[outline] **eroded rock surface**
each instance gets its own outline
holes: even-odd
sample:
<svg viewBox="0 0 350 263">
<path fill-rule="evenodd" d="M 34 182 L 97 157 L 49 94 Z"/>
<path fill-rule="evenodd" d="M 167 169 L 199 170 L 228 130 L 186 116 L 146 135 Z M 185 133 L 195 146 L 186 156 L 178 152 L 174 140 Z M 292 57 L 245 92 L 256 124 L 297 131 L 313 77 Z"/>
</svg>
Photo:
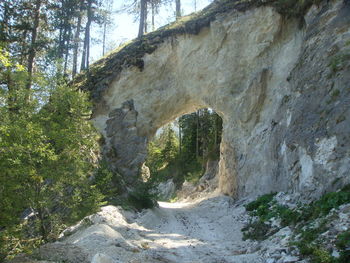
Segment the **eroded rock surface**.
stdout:
<svg viewBox="0 0 350 263">
<path fill-rule="evenodd" d="M 133 100 L 130 100 L 123 103 L 121 108 L 116 108 L 109 113 L 106 123 L 105 134 L 108 143 L 104 147 L 104 155 L 107 157 L 112 168 L 123 175 L 127 183 L 131 184 L 135 182 L 145 160 L 147 153 L 147 137 L 138 135 L 137 126 L 137 119 L 138 113 L 135 109 Z"/>
<path fill-rule="evenodd" d="M 213 108 L 223 119 L 223 133 L 219 171 L 219 187 L 222 193 L 240 197 L 251 194 L 256 195 L 273 191 L 299 191 L 312 196 L 318 196 L 325 191 L 334 189 L 349 182 L 350 158 L 350 70 L 349 66 L 350 6 L 348 1 L 323 1 L 319 6 L 313 6 L 305 16 L 305 23 L 301 25 L 300 20 L 283 17 L 272 7 L 267 6 L 255 7 L 243 12 L 235 11 L 219 14 L 208 28 L 204 28 L 196 35 L 185 35 L 167 36 L 152 54 L 146 54 L 143 58 L 143 71 L 136 67 L 125 67 L 110 83 L 97 104 L 94 116 L 95 125 L 105 135 L 107 146 L 114 150 L 111 161 L 130 183 L 145 159 L 147 139 L 153 136 L 158 128 L 180 116 L 204 107 Z M 133 107 L 126 106 L 132 99 Z"/>
</svg>

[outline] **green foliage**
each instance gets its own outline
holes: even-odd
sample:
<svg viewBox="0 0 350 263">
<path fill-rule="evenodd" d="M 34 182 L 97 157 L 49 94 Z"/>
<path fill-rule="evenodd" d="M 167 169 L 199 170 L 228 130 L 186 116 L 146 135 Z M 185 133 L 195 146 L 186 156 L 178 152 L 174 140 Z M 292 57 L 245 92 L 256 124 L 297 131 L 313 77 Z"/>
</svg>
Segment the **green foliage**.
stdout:
<svg viewBox="0 0 350 263">
<path fill-rule="evenodd" d="M 317 217 L 320 215 L 324 215 L 328 214 L 331 209 L 336 208 L 343 204 L 348 203 L 350 202 L 350 191 L 338 191 L 340 192 L 335 192 L 329 193 L 323 196 L 320 200 L 315 203 L 314 202 L 313 208 L 314 212 L 312 216 Z"/>
<path fill-rule="evenodd" d="M 308 221 L 328 214 L 333 208 L 337 208 L 342 205 L 348 203 L 350 203 L 350 185 L 348 185 L 339 191 L 335 192 L 331 192 L 324 195 L 317 201 L 314 202 L 309 205 L 302 208 L 301 211 L 300 219 L 306 221 Z"/>
<path fill-rule="evenodd" d="M 322 248 L 315 248 L 313 254 L 313 260 L 314 262 L 325 263 L 330 263 L 334 262 L 334 258 L 330 255 L 328 251 Z"/>
<path fill-rule="evenodd" d="M 32 96 L 32 101 L 28 103 L 17 100 L 26 95 L 22 95 L 27 92 L 19 80 L 16 84 L 16 105 L 9 103 L 8 99 L 11 95 L 7 92 L 1 93 L 0 102 L 1 121 L 0 130 L 0 242 L 7 244 L 1 250 L 2 257 L 11 256 L 19 252 L 28 251 L 38 245 L 44 240 L 53 240 L 65 226 L 73 223 L 87 215 L 98 210 L 104 197 L 97 187 L 93 185 L 91 178 L 96 167 L 94 160 L 98 151 L 97 139 L 98 135 L 86 118 L 90 115 L 91 106 L 87 99 L 87 95 L 66 86 L 52 86 L 47 91 L 50 97 L 50 102 L 41 107 L 42 101 L 35 100 L 36 96 Z M 29 221 L 21 218 L 24 210 L 30 208 L 35 212 Z M 16 76 L 17 72 L 11 69 L 11 73 Z M 6 65 L 3 58 L 2 66 Z M 12 67 L 8 62 L 8 67 Z"/>
<path fill-rule="evenodd" d="M 257 216 L 256 220 L 246 225 L 242 230 L 245 239 L 263 240 L 267 238 L 277 230 L 266 222 L 272 218 L 280 219 L 281 227 L 289 226 L 294 228 L 299 237 L 290 244 L 298 248 L 301 255 L 310 258 L 312 263 L 344 263 L 349 262 L 350 256 L 349 250 L 350 244 L 350 231 L 338 234 L 335 245 L 340 250 L 340 258 L 333 257 L 327 249 L 321 238 L 321 234 L 327 231 L 329 224 L 332 219 L 329 215 L 332 209 L 337 209 L 341 205 L 350 203 L 350 184 L 338 191 L 325 194 L 318 200 L 306 205 L 300 205 L 294 209 L 289 208 L 278 204 L 274 198 L 274 194 L 263 195 L 245 206 L 252 216 Z"/>
<path fill-rule="evenodd" d="M 122 192 L 122 187 L 123 185 L 121 176 L 115 172 L 112 172 L 107 163 L 105 160 L 101 160 L 103 161 L 100 161 L 99 166 L 96 171 L 95 174 L 94 179 L 94 183 L 99 190 L 103 195 L 104 197 L 104 201 L 105 201 L 110 204 L 116 204 L 117 198 Z"/>
<path fill-rule="evenodd" d="M 174 161 L 177 156 L 178 150 L 178 143 L 179 145 L 178 139 L 175 134 L 175 131 L 171 128 L 170 127 L 166 130 L 165 135 L 166 133 L 166 139 L 164 144 L 164 148 L 161 151 L 161 155 L 164 161 L 168 163 L 170 163 Z"/>
<path fill-rule="evenodd" d="M 338 259 L 338 263 L 343 263 L 350 262 L 350 232 L 349 230 L 342 233 L 337 236 L 336 245 L 339 250 L 340 248 L 340 258 Z"/>
<path fill-rule="evenodd" d="M 275 193 L 271 193 L 269 194 L 263 195 L 259 197 L 254 201 L 251 202 L 245 206 L 247 211 L 259 210 L 259 209 L 264 212 L 268 209 L 270 203 L 273 199 L 273 197 L 277 194 Z M 267 213 L 263 213 L 265 214 Z"/>
<path fill-rule="evenodd" d="M 27 238 L 22 235 L 27 229 L 28 231 L 28 226 L 21 224 L 5 230 L 0 231 L 0 259 L 2 263 L 5 258 L 10 258 L 20 253 L 30 253 L 35 248 L 39 246 L 43 243 L 41 237 L 33 237 Z"/>
<path fill-rule="evenodd" d="M 159 134 L 153 141 L 149 143 L 148 150 L 148 158 L 146 164 L 150 169 L 152 182 L 161 182 L 171 178 L 177 173 L 177 162 L 179 146 L 179 142 L 174 130 L 169 124 L 168 126 L 164 127 L 162 133 Z"/>
<path fill-rule="evenodd" d="M 349 51 L 345 51 L 332 57 L 331 58 L 329 65 L 329 67 L 331 70 L 332 74 L 334 74 L 339 71 L 343 69 L 348 61 L 350 60 L 350 51 L 348 50 Z"/>
<path fill-rule="evenodd" d="M 282 226 L 293 225 L 295 224 L 299 217 L 299 213 L 296 211 L 291 209 L 286 206 L 280 205 L 274 200 L 275 193 L 271 193 L 258 197 L 256 200 L 249 203 L 245 206 L 247 211 L 249 211 L 251 216 L 256 216 L 258 219 L 255 221 L 250 223 L 242 229 L 245 239 L 262 240 L 266 239 L 276 231 L 270 227 L 271 226 L 265 222 L 273 218 L 280 218 Z"/>
<path fill-rule="evenodd" d="M 342 233 L 338 235 L 337 239 L 336 244 L 339 249 L 344 249 L 344 250 L 348 248 L 350 248 L 350 232 L 349 230 L 347 231 Z"/>
<path fill-rule="evenodd" d="M 281 225 L 284 226 L 288 226 L 295 225 L 298 223 L 300 215 L 299 211 L 293 210 L 285 206 L 278 205 L 277 208 L 277 214 L 281 220 Z"/>
<path fill-rule="evenodd" d="M 172 178 L 179 187 L 185 180 L 193 182 L 197 182 L 203 174 L 206 164 L 208 160 L 215 160 L 219 158 L 219 146 L 221 141 L 222 125 L 222 120 L 216 113 L 208 109 L 203 109 L 193 113 L 180 117 L 178 122 L 179 133 L 181 133 L 181 142 L 178 134 L 175 133 L 172 126 L 165 126 L 162 131 L 154 140 L 149 143 L 148 152 L 148 158 L 146 164 L 150 169 L 151 175 L 152 182 L 161 182 Z"/>
</svg>

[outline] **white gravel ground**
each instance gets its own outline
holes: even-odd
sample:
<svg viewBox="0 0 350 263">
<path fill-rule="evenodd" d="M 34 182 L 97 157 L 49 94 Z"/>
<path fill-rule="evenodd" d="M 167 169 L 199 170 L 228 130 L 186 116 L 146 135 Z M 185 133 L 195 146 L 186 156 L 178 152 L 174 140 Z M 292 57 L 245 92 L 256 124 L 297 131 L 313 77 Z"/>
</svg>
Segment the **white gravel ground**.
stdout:
<svg viewBox="0 0 350 263">
<path fill-rule="evenodd" d="M 86 254 L 88 259 L 95 263 L 154 263 L 158 262 L 195 263 L 248 263 L 263 262 L 256 251 L 258 247 L 254 242 L 242 241 L 241 229 L 247 218 L 244 207 L 235 205 L 230 197 L 222 196 L 214 196 L 203 199 L 173 203 L 159 202 L 159 208 L 136 213 L 126 212 L 119 208 L 112 206 L 106 206 L 97 214 L 90 217 L 92 225 L 79 227 L 73 230 L 73 234 L 63 239 L 61 244 L 78 246 Z"/>
</svg>

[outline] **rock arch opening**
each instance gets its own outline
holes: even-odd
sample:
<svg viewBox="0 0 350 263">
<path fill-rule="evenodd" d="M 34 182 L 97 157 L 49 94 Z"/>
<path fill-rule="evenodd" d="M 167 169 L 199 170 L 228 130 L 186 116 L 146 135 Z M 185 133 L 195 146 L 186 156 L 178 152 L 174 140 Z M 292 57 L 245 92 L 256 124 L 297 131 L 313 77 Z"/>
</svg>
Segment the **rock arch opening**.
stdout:
<svg viewBox="0 0 350 263">
<path fill-rule="evenodd" d="M 160 199 L 165 200 L 171 198 L 174 194 L 185 182 L 193 185 L 197 185 L 201 191 L 208 187 L 211 180 L 214 179 L 218 172 L 218 166 L 220 158 L 220 146 L 222 134 L 222 118 L 213 110 L 209 108 L 202 108 L 190 113 L 178 117 L 173 121 L 161 127 L 149 141 L 148 146 L 148 153 L 146 161 L 146 165 L 149 169 L 149 180 L 159 185 L 158 189 Z M 213 183 L 211 189 L 218 185 Z"/>
</svg>

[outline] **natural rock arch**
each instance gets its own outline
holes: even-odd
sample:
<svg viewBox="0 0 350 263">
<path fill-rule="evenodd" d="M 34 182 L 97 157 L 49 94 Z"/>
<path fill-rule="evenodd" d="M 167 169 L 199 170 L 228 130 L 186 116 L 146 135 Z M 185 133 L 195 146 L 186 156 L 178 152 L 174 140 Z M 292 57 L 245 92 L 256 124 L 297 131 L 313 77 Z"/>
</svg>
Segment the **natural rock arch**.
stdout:
<svg viewBox="0 0 350 263">
<path fill-rule="evenodd" d="M 329 83 L 333 78 L 315 78 L 316 73 L 309 70 L 315 63 L 327 73 L 328 62 L 313 53 L 312 48 L 321 47 L 320 53 L 326 52 L 335 33 L 334 26 L 346 27 L 346 14 L 341 15 L 345 20 L 337 25 L 321 24 L 333 18 L 321 12 L 315 6 L 305 19 L 307 25 L 301 30 L 299 19 L 285 19 L 270 6 L 249 8 L 243 12 L 231 11 L 218 14 L 208 27 L 204 27 L 195 35 L 180 34 L 168 35 L 153 48 L 151 54 L 146 54 L 132 66 L 127 65 L 120 67 L 113 74 L 113 67 L 107 69 L 109 73 L 103 72 L 103 68 L 95 71 L 109 76 L 101 81 L 104 86 L 93 87 L 92 90 L 97 96 L 93 118 L 96 127 L 104 134 L 106 141 L 105 153 L 125 179 L 131 184 L 146 156 L 147 141 L 159 127 L 186 113 L 192 112 L 199 108 L 208 107 L 213 109 L 223 118 L 223 132 L 219 173 L 220 189 L 224 194 L 240 196 L 292 189 L 298 191 L 307 189 L 319 194 L 326 186 L 315 189 L 321 184 L 315 181 L 320 174 L 332 172 L 326 164 L 331 155 L 322 155 L 323 161 L 318 163 L 316 159 L 317 152 L 322 150 L 323 144 L 312 148 L 307 145 L 317 145 L 315 134 L 311 139 L 305 133 L 309 124 L 304 119 L 311 119 L 299 108 L 318 107 L 324 102 L 315 100 L 314 106 L 310 106 L 308 97 L 312 91 L 304 89 L 311 83 Z M 330 7 L 334 18 L 342 8 L 339 0 Z M 315 42 L 307 36 L 310 31 L 324 42 L 315 46 Z M 334 147 L 338 143 L 337 139 L 325 139 L 325 147 Z M 343 77 L 339 79 L 341 87 L 346 87 L 347 79 Z M 331 185 L 330 179 L 323 178 L 323 185 Z M 108 58 L 101 61 L 113 64 Z M 335 129 L 330 134 L 338 134 Z M 324 93 L 315 96 L 328 96 Z M 347 105 L 343 100 L 340 105 Z M 350 143 L 345 141 L 344 147 Z M 301 90 L 306 93 L 301 96 Z M 124 58 L 129 56 L 123 53 Z M 318 18 L 324 16 L 324 20 Z"/>
<path fill-rule="evenodd" d="M 95 113 L 94 121 L 118 153 L 123 163 L 118 164 L 120 172 L 132 177 L 137 171 L 137 167 L 144 162 L 147 139 L 151 137 L 157 129 L 179 116 L 192 112 L 199 108 L 208 107 L 213 108 L 223 119 L 223 138 L 221 146 L 221 156 L 219 172 L 220 188 L 223 193 L 233 195 L 237 188 L 236 147 L 239 143 L 232 132 L 243 125 L 253 127 L 257 124 L 263 106 L 268 95 L 267 86 L 275 89 L 281 79 L 285 80 L 295 61 L 294 54 L 298 53 L 301 38 L 299 34 L 280 34 L 283 26 L 281 16 L 270 7 L 265 7 L 238 14 L 227 14 L 212 22 L 210 28 L 203 29 L 198 35 L 192 36 L 183 35 L 169 38 L 151 54 L 144 56 L 144 67 L 142 71 L 135 67 L 126 68 L 111 83 L 103 98 L 103 107 L 98 108 Z M 296 25 L 292 24 L 282 30 L 294 31 Z M 118 135 L 105 133 L 106 130 L 118 130 Z M 117 109 L 121 109 L 117 119 L 112 113 Z M 278 62 L 279 71 L 271 72 Z M 277 61 L 279 56 L 284 56 L 283 61 Z M 118 124 L 128 129 L 117 128 Z M 133 151 L 126 155 L 128 149 Z M 111 118 L 107 116 L 112 112 Z"/>
</svg>

